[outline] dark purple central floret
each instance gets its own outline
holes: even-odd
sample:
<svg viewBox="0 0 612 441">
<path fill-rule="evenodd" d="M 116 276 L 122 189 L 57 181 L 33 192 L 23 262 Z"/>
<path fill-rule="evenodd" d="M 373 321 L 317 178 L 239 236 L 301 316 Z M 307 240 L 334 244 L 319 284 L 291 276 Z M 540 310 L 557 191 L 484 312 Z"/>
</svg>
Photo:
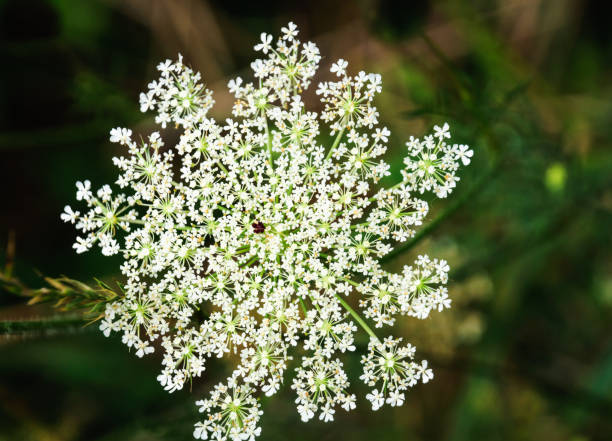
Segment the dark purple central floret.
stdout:
<svg viewBox="0 0 612 441">
<path fill-rule="evenodd" d="M 255 221 L 252 225 L 254 232 L 258 234 L 263 233 L 264 233 L 265 229 L 265 225 L 262 223 L 258 221 Z"/>
</svg>

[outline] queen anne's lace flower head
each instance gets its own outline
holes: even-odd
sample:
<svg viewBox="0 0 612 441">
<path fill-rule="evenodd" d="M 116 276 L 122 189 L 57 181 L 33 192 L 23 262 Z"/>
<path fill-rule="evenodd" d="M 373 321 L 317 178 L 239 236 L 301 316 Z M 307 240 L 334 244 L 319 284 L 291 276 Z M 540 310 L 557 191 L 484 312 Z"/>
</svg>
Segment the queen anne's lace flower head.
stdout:
<svg viewBox="0 0 612 441">
<path fill-rule="evenodd" d="M 429 191 L 444 198 L 456 187 L 459 163 L 468 164 L 473 151 L 451 143 L 448 125 L 434 127 L 434 135 L 410 140 L 401 183 L 378 191 L 371 185 L 389 174 L 389 167 L 382 159 L 391 131 L 377 126 L 379 114 L 372 102 L 381 89 L 381 75 L 362 72 L 350 77 L 346 60 L 337 60 L 330 69 L 336 80 L 318 84 L 317 92 L 324 106 L 321 115 L 307 110 L 300 93 L 309 86 L 321 59 L 315 44 L 298 42 L 296 25 L 289 23 L 274 46 L 270 35 L 264 34 L 255 48 L 266 56 L 253 62 L 254 83 L 236 77 L 228 85 L 235 98 L 233 117 L 219 122 L 206 115 L 214 101 L 198 75 L 179 60 L 159 63 L 160 76 L 140 97 L 141 111 L 153 110 L 159 126 L 173 125 L 182 130 L 177 146 L 168 149 L 157 131 L 137 142 L 128 128 L 111 129 L 111 141 L 125 146 L 126 155 L 112 159 L 120 171 L 116 184 L 122 191 L 116 195 L 108 184 L 94 192 L 89 181 L 77 182 L 77 199 L 88 206 L 84 214 L 67 206 L 61 217 L 82 232 L 73 246 L 79 254 L 99 245 L 103 255 L 121 255 L 124 296 L 108 305 L 100 327 L 105 335 L 119 331 L 125 344 L 141 357 L 159 350 L 163 355 L 159 383 L 171 393 L 205 372 L 208 358 L 230 356 L 238 363 L 228 381 L 215 387 L 209 398 L 197 403 L 208 416 L 194 428 L 195 438 L 246 440 L 258 436 L 261 411 L 257 396 L 274 394 L 282 387 L 293 353 L 300 352 L 292 384 L 298 411 L 304 421 L 316 416 L 325 422 L 333 419 L 336 409 L 352 410 L 356 401 L 339 356 L 355 350 L 354 336 L 360 324 L 371 336 L 367 355 L 362 357 L 364 383 L 374 388 L 367 397 L 375 410 L 384 404 L 402 405 L 406 389 L 433 376 L 426 363 L 413 362 L 415 348 L 389 336 L 381 342 L 349 303 L 358 304 L 364 316 L 377 326 L 392 325 L 400 314 L 422 318 L 451 306 L 446 289 L 449 267 L 445 261 L 422 256 L 399 274 L 386 272 L 378 261 L 397 243 L 412 238 L 428 213 L 428 203 L 419 196 Z M 321 145 L 321 134 L 335 136 L 329 147 Z"/>
</svg>

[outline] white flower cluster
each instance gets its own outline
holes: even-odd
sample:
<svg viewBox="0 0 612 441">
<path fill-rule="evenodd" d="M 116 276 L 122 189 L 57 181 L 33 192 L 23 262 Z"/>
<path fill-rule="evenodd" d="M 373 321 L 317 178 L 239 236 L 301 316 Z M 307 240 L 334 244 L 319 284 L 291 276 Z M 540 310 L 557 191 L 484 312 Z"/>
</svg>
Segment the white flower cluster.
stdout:
<svg viewBox="0 0 612 441">
<path fill-rule="evenodd" d="M 381 382 L 380 389 L 374 389 L 366 398 L 371 401 L 373 410 L 377 410 L 385 403 L 395 406 L 399 406 L 403 404 L 405 397 L 403 392 L 416 384 L 419 380 L 426 384 L 433 376 L 432 370 L 428 368 L 428 363 L 424 359 L 420 365 L 413 361 L 415 349 L 410 343 L 404 347 L 397 347 L 402 340 L 386 337 L 383 342 L 371 340 L 368 347 L 368 354 L 361 357 L 364 368 L 364 373 L 360 378 L 369 386 L 375 386 Z"/>
<path fill-rule="evenodd" d="M 227 380 L 227 384 L 219 384 L 214 387 L 210 399 L 196 401 L 200 412 L 206 412 L 208 417 L 205 421 L 196 423 L 194 433 L 195 439 L 207 439 L 210 434 L 212 439 L 222 440 L 226 439 L 239 440 L 249 440 L 260 434 L 261 430 L 258 426 L 259 419 L 262 414 L 259 403 L 255 396 L 255 391 L 247 384 L 237 384 L 235 375 Z"/>
<path fill-rule="evenodd" d="M 414 195 L 430 191 L 444 198 L 454 189 L 459 161 L 467 164 L 472 153 L 467 147 L 447 144 L 449 126 L 435 127 L 435 133 L 422 141 L 410 139 L 402 183 L 375 192 L 372 183 L 389 174 L 389 166 L 381 159 L 390 135 L 389 129 L 375 127 L 379 117 L 372 98 L 381 91 L 381 76 L 360 72 L 355 76 L 346 75 L 347 62 L 341 59 L 330 68 L 340 81 L 320 83 L 317 90 L 325 107 L 320 116 L 306 109 L 300 94 L 309 85 L 321 59 L 315 44 L 298 42 L 296 26 L 290 22 L 273 48 L 271 35 L 263 34 L 256 48 L 267 56 L 252 63 L 255 82 L 232 79 L 228 86 L 236 98 L 232 118 L 219 122 L 207 116 L 213 97 L 199 82 L 201 78 L 179 60 L 158 65 L 161 75 L 140 98 L 142 111 L 155 110 L 157 124 L 183 128 L 177 146 L 166 149 L 159 133 L 153 133 L 145 140 L 133 140 L 131 129 L 111 129 L 111 141 L 126 146 L 127 155 L 113 160 L 121 172 L 116 182 L 123 192 L 115 195 L 107 184 L 94 194 L 89 181 L 77 183 L 77 198 L 89 206 L 84 215 L 67 207 L 61 218 L 83 232 L 74 245 L 78 254 L 98 245 L 104 255 L 122 255 L 121 271 L 126 278 L 123 298 L 108 305 L 100 327 L 107 337 L 111 331 L 122 333 L 123 342 L 140 357 L 161 350 L 163 354 L 159 383 L 172 393 L 203 373 L 208 359 L 232 354 L 239 361 L 228 381 L 215 387 L 209 399 L 197 403 L 209 416 L 195 427 L 195 438 L 246 440 L 258 436 L 261 411 L 257 399 L 259 394 L 272 395 L 280 389 L 293 351 L 301 355 L 291 387 L 297 392 L 297 409 L 305 422 L 316 415 L 325 422 L 333 419 L 336 408 L 354 409 L 356 400 L 339 356 L 355 349 L 356 322 L 371 336 L 368 355 L 363 357 L 364 383 L 376 388 L 368 396 L 375 410 L 383 404 L 401 405 L 407 388 L 432 376 L 426 364 L 413 363 L 414 347 L 400 347 L 397 339 L 388 338 L 381 342 L 350 303 L 359 304 L 364 316 L 380 327 L 393 324 L 398 313 L 421 318 L 451 306 L 445 286 L 449 267 L 444 261 L 421 256 L 400 274 L 387 273 L 378 261 L 397 243 L 410 239 L 428 212 L 428 203 Z M 332 146 L 321 145 L 320 132 L 334 135 Z"/>
<path fill-rule="evenodd" d="M 426 191 L 433 191 L 438 197 L 443 198 L 447 197 L 460 179 L 455 174 L 459 167 L 459 160 L 466 166 L 470 163 L 473 152 L 467 145 L 449 145 L 444 140 L 450 138 L 449 126 L 446 122 L 442 127 L 434 126 L 434 134 L 426 137 L 422 141 L 413 137 L 407 143 L 409 154 L 404 160 L 406 167 L 402 172 L 403 177 L 409 184 L 411 188 L 422 194 Z"/>
</svg>

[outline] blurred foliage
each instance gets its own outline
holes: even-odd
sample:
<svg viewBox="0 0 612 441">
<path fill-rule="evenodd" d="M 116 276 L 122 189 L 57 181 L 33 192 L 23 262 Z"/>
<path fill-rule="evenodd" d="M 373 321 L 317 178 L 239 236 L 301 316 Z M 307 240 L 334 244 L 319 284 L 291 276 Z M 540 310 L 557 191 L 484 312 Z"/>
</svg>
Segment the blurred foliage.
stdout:
<svg viewBox="0 0 612 441">
<path fill-rule="evenodd" d="M 252 46 L 261 32 L 274 32 L 291 19 L 301 27 L 302 36 L 319 43 L 323 54 L 321 76 L 336 58 L 349 59 L 351 69 L 381 72 L 385 83 L 378 103 L 382 120 L 392 129 L 394 146 L 388 153 L 394 175 L 387 182 L 397 182 L 404 141 L 447 119 L 457 139 L 474 147 L 476 155 L 453 198 L 433 205 L 427 231 L 386 265 L 396 270 L 424 251 L 450 261 L 453 309 L 424 321 L 402 321 L 401 332 L 435 368 L 435 381 L 412 391 L 403 407 L 371 412 L 364 399 L 350 416 L 340 412 L 334 424 L 299 423 L 290 389 L 264 401 L 263 439 L 440 440 L 608 440 L 612 438 L 612 223 L 612 39 L 604 2 L 581 0 L 501 0 L 400 2 L 383 0 L 286 2 L 270 0 L 245 3 L 196 0 L 0 0 L 0 172 L 3 194 L 0 222 L 0 262 L 7 270 L 0 295 L 0 322 L 5 324 L 0 339 L 0 441 L 147 440 L 189 440 L 197 412 L 193 403 L 226 372 L 226 366 L 213 364 L 191 390 L 169 395 L 155 382 L 159 359 L 136 360 L 115 337 L 107 339 L 78 325 L 74 315 L 58 316 L 44 306 L 28 306 L 9 286 L 39 286 L 38 273 L 90 281 L 95 275 L 110 284 L 117 275 L 117 260 L 92 253 L 77 257 L 72 253 L 73 229 L 58 220 L 62 207 L 73 199 L 75 180 L 88 178 L 97 183 L 115 180 L 110 158 L 119 151 L 107 142 L 109 128 L 123 125 L 145 134 L 153 128 L 149 116 L 138 114 L 137 95 L 154 76 L 154 64 L 181 51 L 215 92 L 217 116 L 228 114 L 232 102 L 224 87 L 231 75 L 247 75 Z M 65 279 L 52 279 L 45 296 L 83 287 Z M 351 379 L 358 377 L 358 355 L 345 358 Z M 51 332 L 34 332 L 39 321 L 52 321 Z M 356 380 L 354 390 L 363 396 L 365 388 Z"/>
<path fill-rule="evenodd" d="M 98 286 L 93 288 L 83 282 L 65 277 L 56 278 L 44 277 L 47 286 L 34 289 L 27 287 L 18 279 L 0 273 L 0 287 L 5 291 L 20 296 L 28 298 L 27 304 L 32 305 L 43 303 L 50 303 L 54 309 L 61 311 L 78 311 L 81 319 L 89 319 L 94 322 L 104 317 L 104 311 L 107 303 L 117 300 L 121 295 L 117 293 L 120 289 L 113 290 L 102 281 L 96 280 Z"/>
</svg>

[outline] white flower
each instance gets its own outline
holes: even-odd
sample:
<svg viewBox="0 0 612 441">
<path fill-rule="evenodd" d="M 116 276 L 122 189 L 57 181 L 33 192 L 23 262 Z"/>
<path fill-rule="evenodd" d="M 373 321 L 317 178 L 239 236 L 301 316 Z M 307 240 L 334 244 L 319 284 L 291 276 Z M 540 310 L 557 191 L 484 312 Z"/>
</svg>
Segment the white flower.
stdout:
<svg viewBox="0 0 612 441">
<path fill-rule="evenodd" d="M 389 136 L 391 132 L 385 127 L 381 128 L 383 129 L 377 128 L 376 127 L 375 134 L 371 136 L 377 141 L 381 141 L 385 143 L 388 141 L 388 136 Z"/>
<path fill-rule="evenodd" d="M 346 72 L 345 70 L 348 65 L 348 61 L 341 59 L 339 59 L 336 63 L 332 64 L 331 69 L 330 67 L 330 72 L 335 73 L 339 77 L 344 76 Z"/>
<path fill-rule="evenodd" d="M 235 93 L 233 94 L 239 93 L 241 85 L 243 81 L 240 77 L 236 77 L 238 78 L 232 79 L 228 82 L 228 88 L 230 92 L 231 93 Z"/>
<path fill-rule="evenodd" d="M 122 145 L 129 144 L 132 133 L 131 129 L 124 128 L 117 128 L 111 129 L 110 134 L 110 141 L 114 143 L 118 143 Z"/>
<path fill-rule="evenodd" d="M 168 59 L 158 64 L 157 68 L 165 77 L 172 69 L 172 61 Z"/>
<path fill-rule="evenodd" d="M 74 224 L 80 213 L 77 210 L 76 212 L 72 210 L 72 208 L 68 205 L 67 204 L 64 208 L 64 213 L 61 214 L 61 219 L 65 222 L 69 222 L 73 224 Z"/>
<path fill-rule="evenodd" d="M 447 288 L 449 264 L 422 254 L 399 274 L 384 271 L 379 261 L 399 242 L 408 240 L 424 222 L 430 205 L 417 195 L 428 191 L 445 198 L 456 186 L 460 163 L 467 164 L 473 153 L 466 146 L 448 145 L 448 123 L 422 140 L 411 138 L 401 182 L 388 188 L 376 189 L 381 178 L 389 175 L 389 166 L 382 158 L 392 133 L 385 127 L 379 127 L 374 98 L 383 89 L 381 75 L 362 72 L 352 76 L 346 74 L 347 62 L 341 58 L 330 68 L 338 80 L 319 83 L 316 90 L 324 107 L 321 114 L 308 110 L 301 96 L 316 73 L 321 57 L 315 44 L 296 41 L 297 27 L 290 22 L 273 47 L 271 35 L 263 33 L 255 49 L 268 56 L 251 63 L 255 82 L 236 78 L 227 84 L 235 98 L 231 117 L 219 121 L 207 115 L 214 102 L 199 75 L 179 59 L 158 64 L 159 76 L 140 97 L 142 111 L 154 111 L 156 123 L 163 128 L 170 124 L 181 130 L 177 145 L 166 147 L 158 131 L 134 141 L 130 129 L 112 128 L 110 140 L 125 145 L 124 155 L 116 158 L 118 192 L 105 185 L 93 192 L 89 181 L 77 182 L 77 197 L 87 208 L 79 212 L 66 205 L 60 219 L 73 223 L 81 234 L 73 246 L 78 254 L 97 246 L 103 254 L 121 257 L 122 296 L 108 304 L 99 328 L 104 335 L 121 332 L 123 341 L 140 358 L 159 348 L 161 355 L 160 385 L 170 393 L 181 389 L 195 377 L 204 375 L 208 359 L 226 357 L 236 362 L 231 376 L 212 390 L 210 397 L 197 403 L 207 416 L 193 431 L 195 439 L 250 440 L 259 435 L 260 395 L 273 396 L 284 385 L 285 373 L 290 366 L 297 372 L 290 386 L 296 393 L 295 407 L 303 420 L 332 421 L 338 408 L 354 410 L 356 398 L 349 390 L 349 381 L 338 354 L 355 351 L 357 324 L 374 334 L 361 315 L 379 327 L 393 325 L 400 315 L 422 318 L 451 306 Z M 414 360 L 414 346 L 399 346 L 400 339 L 373 337 L 363 358 L 363 381 L 374 389 L 367 396 L 375 410 L 386 404 L 401 406 L 408 388 L 432 378 L 431 368 Z M 297 351 L 306 353 L 294 362 L 291 355 Z M 327 135 L 335 136 L 331 144 L 324 144 Z"/>
<path fill-rule="evenodd" d="M 112 189 L 109 185 L 105 185 L 97 191 L 97 197 L 103 202 L 109 202 L 111 198 L 112 193 Z"/>
<path fill-rule="evenodd" d="M 457 146 L 453 146 L 456 153 L 458 159 L 461 159 L 463 165 L 467 165 L 470 163 L 471 159 L 469 159 L 473 156 L 473 152 L 468 146 L 464 145 L 461 145 Z"/>
<path fill-rule="evenodd" d="M 262 51 L 266 55 L 271 48 L 272 35 L 270 35 L 265 33 L 261 33 L 260 37 L 262 42 L 254 46 L 254 50 L 258 51 Z"/>
<path fill-rule="evenodd" d="M 74 250 L 75 249 L 78 254 L 84 253 L 84 252 L 88 251 L 91 246 L 91 239 L 87 238 L 76 237 L 76 241 L 73 245 Z"/>
<path fill-rule="evenodd" d="M 389 396 L 386 400 L 386 403 L 390 404 L 393 407 L 401 406 L 404 402 L 405 397 L 403 393 L 398 390 L 393 390 L 395 391 L 390 392 Z"/>
<path fill-rule="evenodd" d="M 154 352 L 154 348 L 148 345 L 146 342 L 140 341 L 135 345 L 137 349 L 136 354 L 139 358 L 141 358 L 145 355 Z"/>
<path fill-rule="evenodd" d="M 90 190 L 91 188 L 91 183 L 88 179 L 83 182 L 78 181 L 76 184 L 77 188 L 77 190 L 76 199 L 80 201 L 80 200 L 84 200 L 89 201 L 92 196 L 92 194 Z"/>
<path fill-rule="evenodd" d="M 428 364 L 427 360 L 423 360 L 421 364 L 418 369 L 419 372 L 421 377 L 421 382 L 426 383 L 433 379 L 433 371 L 430 369 L 428 369 Z"/>
<path fill-rule="evenodd" d="M 204 440 L 208 439 L 208 432 L 207 427 L 208 426 L 203 423 L 199 422 L 195 424 L 195 427 L 193 432 L 193 436 L 195 439 L 199 439 Z"/>
<path fill-rule="evenodd" d="M 152 110 L 154 107 L 154 102 L 153 95 L 150 93 L 144 94 L 146 93 L 140 93 L 139 99 L 140 101 L 140 111 L 143 112 L 147 112 L 148 110 Z"/>
<path fill-rule="evenodd" d="M 436 125 L 434 127 L 434 136 L 437 138 L 441 139 L 446 138 L 450 138 L 449 126 L 448 123 L 444 123 L 443 127 L 440 127 Z"/>
<path fill-rule="evenodd" d="M 283 27 L 282 26 L 281 31 L 283 34 L 283 39 L 288 40 L 292 40 L 298 33 L 297 27 L 293 22 L 289 22 L 287 27 Z"/>
<path fill-rule="evenodd" d="M 377 390 L 375 389 L 370 393 L 366 395 L 366 399 L 370 401 L 372 405 L 372 409 L 375 411 L 379 409 L 383 405 L 385 401 L 382 394 Z"/>
<path fill-rule="evenodd" d="M 108 322 L 110 321 L 104 319 L 101 322 L 99 329 L 103 332 L 104 336 L 109 337 L 112 329 L 111 322 Z"/>
</svg>

